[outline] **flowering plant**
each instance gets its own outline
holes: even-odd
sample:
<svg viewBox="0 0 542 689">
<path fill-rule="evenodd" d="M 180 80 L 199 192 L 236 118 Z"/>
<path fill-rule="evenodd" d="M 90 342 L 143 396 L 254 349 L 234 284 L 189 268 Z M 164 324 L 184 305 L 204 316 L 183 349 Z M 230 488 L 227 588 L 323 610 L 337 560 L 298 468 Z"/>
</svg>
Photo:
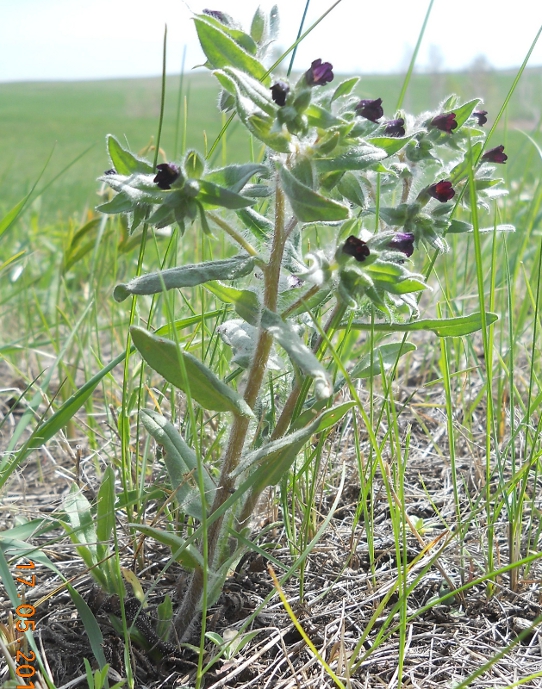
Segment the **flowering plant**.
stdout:
<svg viewBox="0 0 542 689">
<path fill-rule="evenodd" d="M 171 226 L 183 235 L 222 231 L 238 246 L 238 255 L 138 276 L 115 289 L 116 300 L 202 286 L 235 311 L 235 317 L 216 326 L 226 349 L 231 349 L 231 363 L 245 372 L 238 388 L 219 378 L 213 370 L 180 345 L 140 327 L 131 328 L 133 343 L 147 364 L 204 409 L 231 415 L 230 434 L 221 458 L 220 477 L 214 482 L 209 468 L 167 419 L 155 411 L 144 410 L 140 417 L 146 429 L 165 450 L 165 461 L 180 510 L 201 525 L 188 539 L 177 538 L 175 556 L 193 576 L 174 620 L 179 639 L 190 639 L 206 581 L 210 587 L 206 602 L 217 598 L 227 572 L 242 552 L 242 534 L 264 488 L 278 483 L 312 435 L 330 427 L 352 408 L 353 403 L 332 404 L 345 379 L 336 377 L 336 365 L 324 357 L 337 333 L 350 329 L 370 329 L 379 318 L 379 330 L 393 332 L 427 328 L 441 336 L 462 336 L 482 327 L 480 313 L 461 318 L 417 320 L 419 295 L 428 288 L 425 277 L 411 268 L 411 259 L 422 245 L 448 252 L 447 234 L 473 231 L 470 225 L 453 217 L 460 204 L 482 204 L 502 193 L 502 180 L 493 178 L 494 164 L 507 161 L 501 145 L 484 153 L 486 111 L 477 111 L 479 98 L 463 103 L 453 95 L 434 112 L 415 118 L 400 110 L 384 117 L 385 103 L 353 95 L 359 79 L 352 77 L 334 86 L 333 64 L 317 58 L 297 80 L 274 79 L 262 61 L 276 29 L 276 9 L 267 17 L 258 9 L 249 32 L 242 31 L 230 17 L 211 11 L 193 17 L 207 62 L 222 90 L 219 100 L 222 111 L 233 113 L 262 148 L 261 161 L 210 169 L 203 155 L 190 149 L 181 160 L 154 166 L 129 152 L 112 136 L 107 139 L 112 168 L 100 179 L 117 193 L 100 211 L 127 214 L 132 234 L 143 224 L 158 229 Z M 266 372 L 277 366 L 274 345 L 279 345 L 289 359 L 287 383 L 268 405 L 265 390 Z M 304 238 L 311 227 L 333 229 L 331 245 L 305 253 Z M 349 371 L 352 378 L 380 373 L 378 351 L 375 368 Z M 171 535 L 153 528 L 153 535 L 171 545 Z M 254 273 L 263 277 L 263 287 L 254 286 Z M 403 343 L 394 350 L 395 357 L 408 349 Z M 195 483 L 183 480 L 188 472 L 196 477 Z M 486 314 L 486 324 L 496 320 L 495 314 Z M 236 547 L 230 548 L 231 534 L 238 538 Z"/>
</svg>

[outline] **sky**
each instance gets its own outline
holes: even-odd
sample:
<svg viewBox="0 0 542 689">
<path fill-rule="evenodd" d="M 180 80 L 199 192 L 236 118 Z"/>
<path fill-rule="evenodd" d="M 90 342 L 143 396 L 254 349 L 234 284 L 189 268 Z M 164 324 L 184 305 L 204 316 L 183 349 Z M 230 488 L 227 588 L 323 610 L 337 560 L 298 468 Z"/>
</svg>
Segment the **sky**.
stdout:
<svg viewBox="0 0 542 689">
<path fill-rule="evenodd" d="M 258 4 L 268 11 L 275 2 L 263 0 L 145 0 L 0 0 L 0 81 L 72 80 L 151 76 L 161 74 L 164 27 L 167 23 L 167 70 L 169 74 L 179 74 L 186 45 L 186 70 L 204 62 L 191 16 L 205 8 L 226 11 L 247 29 Z M 491 1 L 487 0 L 435 0 L 417 62 L 417 69 L 436 71 L 466 69 L 482 54 L 492 68 L 515 68 L 522 63 L 542 22 L 542 2 L 538 0 Z M 404 71 L 417 40 L 428 6 L 428 0 L 342 0 L 298 49 L 295 66 L 298 70 L 306 69 L 316 57 L 331 62 L 336 72 L 364 74 Z M 295 39 L 307 0 L 277 0 L 281 22 L 279 47 L 285 48 Z M 305 25 L 306 29 L 333 4 L 334 0 L 311 0 Z M 529 60 L 529 66 L 542 65 L 542 37 Z"/>
</svg>

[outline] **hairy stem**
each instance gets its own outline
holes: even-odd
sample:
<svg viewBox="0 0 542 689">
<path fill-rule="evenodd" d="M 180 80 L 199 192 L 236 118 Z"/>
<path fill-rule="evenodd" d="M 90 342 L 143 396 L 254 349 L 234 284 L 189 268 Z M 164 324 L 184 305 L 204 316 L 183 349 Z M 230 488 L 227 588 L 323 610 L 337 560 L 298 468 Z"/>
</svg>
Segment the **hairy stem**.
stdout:
<svg viewBox="0 0 542 689">
<path fill-rule="evenodd" d="M 279 278 L 285 242 L 284 213 L 284 195 L 277 181 L 275 207 L 275 229 L 269 262 L 264 268 L 264 306 L 275 313 L 277 307 Z M 244 416 L 235 416 L 233 422 L 222 464 L 221 474 L 211 513 L 217 510 L 229 497 L 234 490 L 234 480 L 231 475 L 239 463 L 249 427 L 250 419 Z M 174 627 L 182 642 L 190 638 L 203 588 L 203 571 L 197 568 L 193 574 L 181 606 L 174 619 Z M 267 331 L 260 329 L 259 335 L 244 394 L 244 399 L 251 408 L 255 406 L 263 381 L 272 343 L 272 337 Z M 213 566 L 223 520 L 223 516 L 210 525 L 207 539 L 208 547 L 208 562 Z"/>
</svg>

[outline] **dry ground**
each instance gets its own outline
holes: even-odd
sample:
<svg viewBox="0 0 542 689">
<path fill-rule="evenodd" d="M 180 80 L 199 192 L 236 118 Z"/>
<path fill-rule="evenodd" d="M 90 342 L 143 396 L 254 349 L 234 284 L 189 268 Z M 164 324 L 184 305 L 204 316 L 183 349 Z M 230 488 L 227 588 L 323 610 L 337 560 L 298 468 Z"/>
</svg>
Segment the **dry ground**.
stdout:
<svg viewBox="0 0 542 689">
<path fill-rule="evenodd" d="M 458 528 L 449 460 L 443 388 L 438 384 L 425 389 L 421 364 L 414 359 L 407 375 L 400 376 L 396 391 L 402 437 L 411 429 L 410 450 L 405 474 L 404 509 L 418 533 L 406 528 L 407 583 L 420 579 L 408 597 L 405 645 L 393 627 L 400 622 L 397 614 L 390 622 L 389 614 L 398 599 L 396 551 L 389 504 L 380 472 L 376 473 L 367 510 L 372 516 L 374 558 L 372 566 L 363 515 L 359 519 L 360 479 L 356 465 L 351 422 L 336 430 L 331 440 L 328 466 L 322 468 L 314 516 L 315 532 L 333 509 L 329 525 L 307 558 L 302 581 L 304 596 L 301 602 L 299 573 L 283 585 L 297 617 L 310 640 L 348 687 L 454 687 L 515 640 L 515 645 L 472 683 L 473 687 L 516 687 L 542 687 L 542 679 L 526 679 L 542 669 L 542 634 L 537 626 L 520 640 L 517 635 L 542 613 L 540 586 L 542 567 L 538 564 L 520 573 L 518 591 L 511 591 L 508 573 L 496 579 L 492 596 L 484 584 L 476 585 L 442 604 L 424 607 L 448 589 L 447 579 L 457 587 L 484 574 L 487 552 L 485 511 L 474 507 L 483 489 L 483 408 L 478 408 L 467 433 L 458 414 L 458 469 L 461 475 L 460 498 L 465 517 L 474 510 L 475 516 L 465 523 L 462 539 L 449 531 Z M 253 554 L 241 562 L 217 604 L 208 612 L 208 629 L 224 636 L 251 620 L 247 628 L 258 633 L 234 658 L 218 660 L 206 676 L 205 688 L 327 688 L 336 686 L 294 626 L 277 596 L 260 609 L 261 604 L 274 587 L 264 562 Z M 133 542 L 119 516 L 118 528 L 122 566 L 136 570 L 144 589 L 149 593 L 147 610 L 137 618 L 131 653 L 137 688 L 194 686 L 195 652 L 186 646 L 176 653 L 157 648 L 153 633 L 157 606 L 168 593 L 175 601 L 183 594 L 176 563 L 164 572 L 170 551 L 147 538 L 143 557 L 134 558 Z M 0 525 L 5 535 L 23 518 L 52 518 L 75 479 L 76 446 L 81 443 L 81 486 L 88 498 L 93 499 L 97 486 L 95 467 L 107 461 L 101 451 L 89 452 L 85 439 L 69 443 L 59 440 L 33 454 L 17 473 L 0 499 Z M 81 621 L 67 592 L 62 589 L 37 608 L 36 638 L 56 686 L 85 685 L 83 659 L 93 656 Z M 92 595 L 92 581 L 68 539 L 58 529 L 32 541 L 38 544 L 85 599 Z M 114 625 L 115 602 L 108 599 L 93 607 L 104 638 L 104 651 L 115 677 L 124 677 L 124 639 Z M 264 506 L 253 535 L 260 546 L 275 544 L 269 552 L 287 568 L 295 559 L 275 508 Z M 13 407 L 14 391 L 1 391 L 0 441 L 3 448 L 24 408 Z M 36 567 L 37 585 L 27 597 L 34 603 L 63 583 L 60 578 L 41 566 Z M 498 567 L 507 564 L 507 529 L 504 510 L 495 530 L 494 555 Z M 345 661 L 370 626 L 359 656 L 361 660 L 350 678 L 346 678 Z M 0 592 L 1 621 L 5 622 L 12 606 L 4 591 Z M 532 510 L 542 509 L 539 483 L 532 486 Z M 107 456 L 114 455 L 115 438 L 104 420 L 102 432 L 111 437 Z M 367 461 L 371 448 L 363 432 L 360 441 Z M 383 459 L 392 473 L 397 469 L 395 459 L 387 454 Z M 437 564 L 420 573 L 441 547 Z M 206 663 L 218 648 L 208 640 Z M 4 378 L 4 388 L 21 386 L 19 381 Z M 400 652 L 404 659 L 402 678 L 397 677 Z M 9 678 L 4 662 L 0 682 Z M 342 469 L 347 477 L 339 494 Z M 410 400 L 401 411 L 400 400 Z M 146 520 L 153 518 L 152 505 Z M 137 613 L 127 615 L 129 623 Z"/>
</svg>

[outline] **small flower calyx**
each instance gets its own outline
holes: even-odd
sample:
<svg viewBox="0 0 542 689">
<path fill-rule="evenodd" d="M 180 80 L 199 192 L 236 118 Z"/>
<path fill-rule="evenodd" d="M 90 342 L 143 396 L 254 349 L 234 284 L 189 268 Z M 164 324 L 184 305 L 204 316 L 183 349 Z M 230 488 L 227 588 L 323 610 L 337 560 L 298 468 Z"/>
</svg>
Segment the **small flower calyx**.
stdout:
<svg viewBox="0 0 542 689">
<path fill-rule="evenodd" d="M 361 262 L 365 261 L 365 259 L 369 257 L 371 252 L 367 243 L 351 234 L 347 239 L 342 248 L 343 253 L 348 255 L 354 257 L 356 261 Z"/>
<path fill-rule="evenodd" d="M 171 189 L 171 185 L 180 177 L 180 167 L 172 163 L 163 163 L 156 166 L 158 171 L 153 181 L 157 184 L 160 189 L 167 190 Z"/>
<path fill-rule="evenodd" d="M 445 203 L 451 200 L 455 195 L 455 191 L 452 186 L 451 182 L 446 180 L 442 180 L 432 185 L 427 189 L 427 193 L 433 198 L 437 200 L 442 203 Z"/>
<path fill-rule="evenodd" d="M 321 58 L 312 62 L 310 69 L 305 72 L 305 79 L 306 83 L 309 87 L 320 86 L 324 85 L 332 81 L 334 77 L 332 64 L 328 62 L 322 62 Z"/>
<path fill-rule="evenodd" d="M 357 115 L 376 123 L 383 116 L 382 99 L 379 98 L 375 100 L 365 99 L 360 100 L 356 106 L 355 109 Z"/>
<path fill-rule="evenodd" d="M 444 132 L 448 133 L 452 133 L 453 130 L 457 128 L 456 115 L 454 112 L 436 115 L 430 122 L 430 126 L 434 127 Z"/>
<path fill-rule="evenodd" d="M 504 145 L 500 145 L 496 147 L 485 152 L 482 156 L 482 160 L 486 162 L 504 164 L 509 157 L 504 153 Z"/>
</svg>

